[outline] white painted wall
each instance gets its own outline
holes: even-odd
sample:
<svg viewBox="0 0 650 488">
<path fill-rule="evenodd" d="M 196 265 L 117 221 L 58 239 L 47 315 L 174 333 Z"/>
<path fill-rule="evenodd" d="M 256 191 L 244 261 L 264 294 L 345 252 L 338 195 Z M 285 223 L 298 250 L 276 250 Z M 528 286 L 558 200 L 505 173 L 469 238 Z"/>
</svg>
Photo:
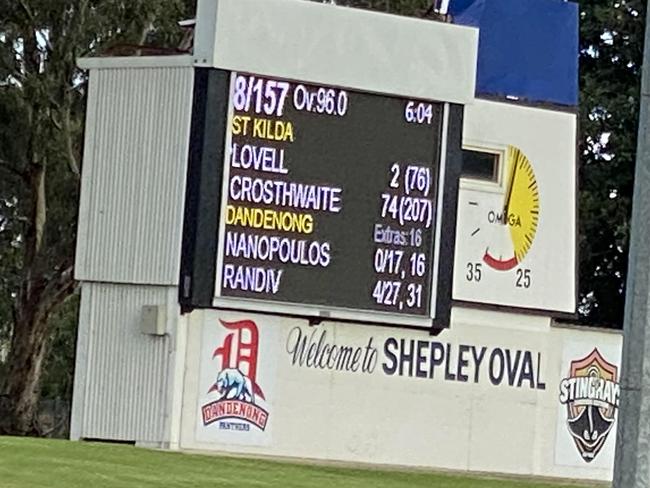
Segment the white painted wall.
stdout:
<svg viewBox="0 0 650 488">
<path fill-rule="evenodd" d="M 508 226 L 488 221 L 488 212 L 502 212 L 505 204 L 509 175 L 504 163 L 500 168 L 499 181 L 491 183 L 461 178 L 459 197 L 455 255 L 453 296 L 456 300 L 573 313 L 576 307 L 576 132 L 577 114 L 476 99 L 472 104 L 466 106 L 463 130 L 463 146 L 467 149 L 505 154 L 508 145 L 516 146 L 527 156 L 532 166 L 539 191 L 539 221 L 531 248 L 516 268 L 506 271 L 493 270 L 482 261 L 487 248 L 498 257 L 508 258 L 514 255 Z M 481 281 L 468 279 L 468 262 L 482 265 Z M 517 286 L 517 273 L 527 269 L 529 273 L 530 286 Z"/>
<path fill-rule="evenodd" d="M 559 402 L 559 383 L 568 373 L 569 365 L 564 350 L 570 350 L 579 355 L 597 346 L 609 362 L 620 364 L 621 337 L 618 333 L 551 327 L 549 319 L 466 309 L 454 309 L 452 328 L 435 338 L 420 332 L 328 322 L 311 328 L 306 321 L 266 315 L 211 311 L 194 311 L 189 321 L 181 439 L 181 448 L 380 464 L 595 479 L 611 479 L 615 427 L 593 463 L 582 462 L 566 428 L 566 407 Z M 223 366 L 221 357 L 212 355 L 231 333 L 233 359 L 237 348 L 237 333 L 222 326 L 220 321 L 253 320 L 259 333 L 256 380 L 266 397 L 256 402 L 269 413 L 265 431 L 247 422 L 231 418 L 219 420 L 205 427 L 200 414 L 202 406 L 220 399 L 220 393 L 209 392 Z M 376 362 L 371 372 L 330 370 L 294 363 L 291 352 L 298 334 L 314 335 L 316 344 L 324 333 L 324 344 L 361 348 L 360 364 L 368 351 L 375 351 Z M 433 378 L 428 377 L 430 360 L 423 357 L 418 378 L 417 369 L 392 372 L 392 341 L 422 341 L 421 354 L 449 348 L 450 358 L 434 368 Z M 512 377 L 498 375 L 501 356 L 512 364 Z M 480 354 L 485 351 L 478 369 L 474 357 Z M 493 355 L 493 375 L 490 379 L 490 359 Z"/>
</svg>

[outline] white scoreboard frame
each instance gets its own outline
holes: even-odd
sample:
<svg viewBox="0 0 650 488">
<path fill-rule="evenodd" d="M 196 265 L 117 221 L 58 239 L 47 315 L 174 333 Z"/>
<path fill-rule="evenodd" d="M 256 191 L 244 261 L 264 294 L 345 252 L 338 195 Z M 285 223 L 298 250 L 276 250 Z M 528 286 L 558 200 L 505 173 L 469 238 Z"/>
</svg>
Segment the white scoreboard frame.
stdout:
<svg viewBox="0 0 650 488">
<path fill-rule="evenodd" d="M 313 83 L 319 85 L 343 87 L 348 89 L 418 99 L 463 104 L 471 103 L 474 99 L 478 45 L 478 30 L 474 28 L 358 9 L 299 0 L 203 0 L 198 2 L 194 55 L 195 65 Z"/>
</svg>

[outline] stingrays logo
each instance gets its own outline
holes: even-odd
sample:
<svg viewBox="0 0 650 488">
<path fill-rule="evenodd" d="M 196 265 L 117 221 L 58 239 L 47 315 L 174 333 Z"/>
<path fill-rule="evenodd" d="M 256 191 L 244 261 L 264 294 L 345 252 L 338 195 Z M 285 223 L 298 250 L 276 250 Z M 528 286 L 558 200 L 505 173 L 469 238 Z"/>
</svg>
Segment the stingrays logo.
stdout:
<svg viewBox="0 0 650 488">
<path fill-rule="evenodd" d="M 618 368 L 605 360 L 596 347 L 589 355 L 581 359 L 571 362 L 570 366 L 569 377 L 562 380 L 560 384 L 560 403 L 567 405 L 567 419 L 568 429 L 583 460 L 589 463 L 594 460 L 602 448 L 608 436 L 614 425 L 616 413 L 618 409 L 620 392 L 620 386 L 618 382 Z"/>
<path fill-rule="evenodd" d="M 240 427 L 246 427 L 236 430 L 249 430 L 248 425 L 253 425 L 264 432 L 268 421 L 269 413 L 258 404 L 260 399 L 265 401 L 265 396 L 257 381 L 257 364 L 259 335 L 257 325 L 251 320 L 228 322 L 220 320 L 221 325 L 230 332 L 225 338 L 222 344 L 213 351 L 212 359 L 218 361 L 216 379 L 207 392 L 209 396 L 216 396 L 217 399 L 206 404 L 201 407 L 203 424 L 206 426 L 218 421 L 227 419 L 244 421 L 244 424 L 234 424 Z M 231 428 L 230 423 L 225 423 L 219 427 Z"/>
</svg>

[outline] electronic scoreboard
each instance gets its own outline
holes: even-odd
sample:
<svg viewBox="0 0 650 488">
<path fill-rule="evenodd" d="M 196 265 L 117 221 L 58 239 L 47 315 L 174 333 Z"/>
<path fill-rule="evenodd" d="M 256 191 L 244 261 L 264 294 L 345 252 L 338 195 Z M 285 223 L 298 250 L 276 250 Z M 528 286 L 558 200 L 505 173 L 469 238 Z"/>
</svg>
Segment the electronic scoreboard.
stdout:
<svg viewBox="0 0 650 488">
<path fill-rule="evenodd" d="M 195 252 L 184 252 L 180 302 L 187 307 L 222 307 L 430 328 L 434 320 L 448 320 L 453 242 L 441 248 L 441 240 L 453 238 L 457 174 L 462 107 L 434 101 L 408 98 L 236 72 L 200 69 L 194 109 L 186 217 L 184 248 Z M 449 122 L 453 112 L 457 122 Z"/>
</svg>

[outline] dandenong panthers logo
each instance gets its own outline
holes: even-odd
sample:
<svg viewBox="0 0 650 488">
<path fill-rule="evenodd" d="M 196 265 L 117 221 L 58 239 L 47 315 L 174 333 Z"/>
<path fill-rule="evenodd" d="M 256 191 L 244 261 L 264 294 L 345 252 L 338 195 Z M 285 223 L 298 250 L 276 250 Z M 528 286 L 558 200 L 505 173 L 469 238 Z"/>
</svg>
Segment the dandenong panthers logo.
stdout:
<svg viewBox="0 0 650 488">
<path fill-rule="evenodd" d="M 240 421 L 239 426 L 245 428 L 240 430 L 249 430 L 248 425 L 253 425 L 263 431 L 266 427 L 269 415 L 268 411 L 257 404 L 259 400 L 266 400 L 263 391 L 257 383 L 258 331 L 255 321 L 247 320 L 232 322 L 220 321 L 221 325 L 231 332 L 225 338 L 222 344 L 213 351 L 212 358 L 218 362 L 216 379 L 207 392 L 208 396 L 217 398 L 201 407 L 203 423 L 206 426 L 218 421 L 227 420 Z M 220 428 L 233 428 L 230 422 L 220 422 Z"/>
</svg>

